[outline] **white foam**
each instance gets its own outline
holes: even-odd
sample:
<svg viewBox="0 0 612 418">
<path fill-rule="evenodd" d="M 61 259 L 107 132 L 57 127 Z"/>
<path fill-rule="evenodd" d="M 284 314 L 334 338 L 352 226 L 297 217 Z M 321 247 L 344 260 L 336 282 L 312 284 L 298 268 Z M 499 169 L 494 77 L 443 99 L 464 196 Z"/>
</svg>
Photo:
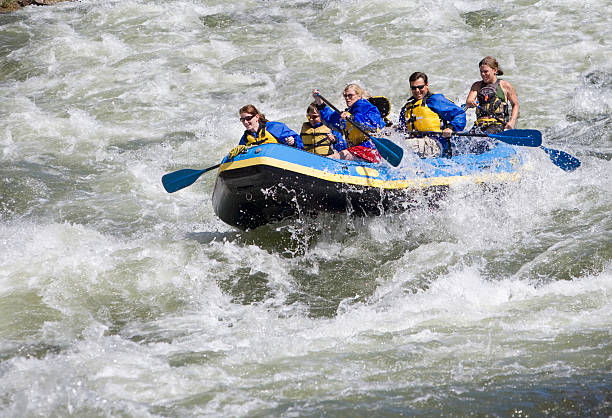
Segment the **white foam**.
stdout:
<svg viewBox="0 0 612 418">
<path fill-rule="evenodd" d="M 7 415 L 277 415 L 338 414 L 338 402 L 380 413 L 394 399 L 405 397 L 402 406 L 439 405 L 464 393 L 476 398 L 470 408 L 495 395 L 503 406 L 485 413 L 504 416 L 511 407 L 499 396 L 510 384 L 528 403 L 535 395 L 521 390 L 522 381 L 548 387 L 564 376 L 587 385 L 608 365 L 611 282 L 608 254 L 612 179 L 604 133 L 610 110 L 610 88 L 590 75 L 610 71 L 610 55 L 606 49 L 609 21 L 600 0 L 577 10 L 570 1 L 550 0 L 538 4 L 425 0 L 409 3 L 352 1 L 303 3 L 84 0 L 22 9 L 0 28 L 8 42 L 0 85 L 1 204 L 0 267 L 2 377 L 0 391 Z M 572 174 L 558 169 L 541 149 L 520 148 L 525 164 L 519 181 L 491 191 L 467 183 L 454 185 L 436 209 L 423 204 L 412 211 L 367 219 L 334 214 L 243 234 L 220 222 L 210 204 L 216 173 L 206 173 L 194 185 L 167 195 L 159 181 L 164 173 L 184 168 L 203 168 L 218 163 L 244 132 L 236 110 L 252 102 L 272 120 L 281 120 L 298 130 L 315 86 L 340 107 L 344 104 L 340 92 L 348 82 L 359 82 L 372 94 L 391 98 L 393 120 L 409 95 L 407 76 L 414 71 L 426 71 L 432 90 L 461 102 L 478 76 L 477 62 L 487 55 L 495 55 L 520 96 L 521 114 L 518 127 L 543 130 L 545 145 L 575 154 L 584 164 Z M 406 153 L 403 169 L 414 170 L 415 158 Z M 303 282 L 314 276 L 325 285 Z"/>
</svg>

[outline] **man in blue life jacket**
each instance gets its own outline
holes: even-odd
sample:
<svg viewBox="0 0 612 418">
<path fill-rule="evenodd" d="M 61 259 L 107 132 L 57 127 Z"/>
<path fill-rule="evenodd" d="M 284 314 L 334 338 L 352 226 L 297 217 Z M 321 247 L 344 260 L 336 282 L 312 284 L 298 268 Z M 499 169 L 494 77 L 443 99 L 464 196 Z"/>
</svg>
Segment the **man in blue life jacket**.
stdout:
<svg viewBox="0 0 612 418">
<path fill-rule="evenodd" d="M 414 72 L 409 78 L 412 95 L 400 111 L 399 122 L 395 129 L 409 134 L 405 141 L 420 158 L 433 158 L 443 156 L 451 156 L 451 145 L 449 139 L 454 132 L 462 131 L 465 127 L 466 123 L 465 111 L 441 94 L 433 94 L 429 89 L 427 74 L 420 72 Z"/>
</svg>

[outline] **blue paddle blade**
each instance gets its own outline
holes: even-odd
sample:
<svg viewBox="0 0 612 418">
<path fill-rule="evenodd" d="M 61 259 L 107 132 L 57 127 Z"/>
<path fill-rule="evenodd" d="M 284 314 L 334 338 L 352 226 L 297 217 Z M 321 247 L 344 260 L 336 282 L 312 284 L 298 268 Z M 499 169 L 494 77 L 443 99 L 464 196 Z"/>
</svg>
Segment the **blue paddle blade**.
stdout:
<svg viewBox="0 0 612 418">
<path fill-rule="evenodd" d="M 485 134 L 488 136 L 512 145 L 534 147 L 539 147 L 542 143 L 542 135 L 540 131 L 531 129 L 510 129 L 512 130 L 503 131 L 496 134 Z"/>
<path fill-rule="evenodd" d="M 165 189 L 168 193 L 172 193 L 179 190 L 184 188 L 194 183 L 207 169 L 200 170 L 188 169 L 183 169 L 171 173 L 165 174 L 162 178 L 162 183 Z"/>
<path fill-rule="evenodd" d="M 566 152 L 554 149 L 550 149 L 543 146 L 540 146 L 549 156 L 552 162 L 559 167 L 565 171 L 571 172 L 578 168 L 582 164 L 579 160 Z"/>
<path fill-rule="evenodd" d="M 378 151 L 382 158 L 389 162 L 393 166 L 397 167 L 400 163 L 403 155 L 403 149 L 399 146 L 390 140 L 385 138 L 381 138 L 371 137 Z"/>
</svg>

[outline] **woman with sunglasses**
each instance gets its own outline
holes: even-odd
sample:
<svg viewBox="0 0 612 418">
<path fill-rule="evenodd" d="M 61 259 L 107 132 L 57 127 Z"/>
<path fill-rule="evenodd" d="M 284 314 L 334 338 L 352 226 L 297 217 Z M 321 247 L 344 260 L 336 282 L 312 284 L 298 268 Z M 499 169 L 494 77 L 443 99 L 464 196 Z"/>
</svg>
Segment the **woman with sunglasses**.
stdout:
<svg viewBox="0 0 612 418">
<path fill-rule="evenodd" d="M 299 135 L 281 122 L 269 121 L 265 118 L 265 115 L 257 110 L 254 105 L 248 104 L 239 109 L 240 120 L 245 128 L 245 132 L 239 142 L 239 145 L 252 146 L 267 143 L 279 143 L 295 147 L 299 149 L 303 149 L 303 144 Z"/>
<path fill-rule="evenodd" d="M 344 89 L 343 94 L 347 107 L 342 113 L 337 112 L 324 104 L 317 89 L 313 90 L 314 100 L 325 124 L 342 132 L 347 142 L 348 148 L 330 155 L 329 157 L 347 160 L 372 162 L 377 163 L 381 161 L 381 157 L 369 136 L 364 134 L 362 130 L 374 133 L 385 127 L 385 123 L 378 109 L 366 99 L 367 93 L 358 84 L 348 84 Z M 361 130 L 357 128 L 356 123 Z"/>
<path fill-rule="evenodd" d="M 307 115 L 308 121 L 303 123 L 300 134 L 305 150 L 323 156 L 330 156 L 338 153 L 347 148 L 341 133 L 331 129 L 326 125 L 322 123 L 320 113 L 315 102 L 312 102 L 307 109 Z"/>
<path fill-rule="evenodd" d="M 465 111 L 441 94 L 433 94 L 429 89 L 427 74 L 416 72 L 409 77 L 409 81 L 412 94 L 400 112 L 398 125 L 396 129 L 409 133 L 410 137 L 406 141 L 415 153 L 422 158 L 430 158 L 451 155 L 450 137 L 453 132 L 460 131 L 465 128 L 466 120 Z M 440 135 L 432 134 L 438 131 Z M 418 132 L 427 132 L 422 135 Z"/>
<path fill-rule="evenodd" d="M 519 112 L 519 106 L 515 88 L 508 82 L 497 77 L 503 74 L 495 57 L 487 56 L 479 62 L 480 77 L 483 79 L 474 83 L 471 88 L 466 100 L 466 104 L 468 108 L 476 107 L 476 112 L 477 120 L 470 132 L 475 133 L 497 133 L 507 129 L 513 129 L 518 118 Z M 509 105 L 511 105 L 512 110 L 510 116 Z"/>
</svg>

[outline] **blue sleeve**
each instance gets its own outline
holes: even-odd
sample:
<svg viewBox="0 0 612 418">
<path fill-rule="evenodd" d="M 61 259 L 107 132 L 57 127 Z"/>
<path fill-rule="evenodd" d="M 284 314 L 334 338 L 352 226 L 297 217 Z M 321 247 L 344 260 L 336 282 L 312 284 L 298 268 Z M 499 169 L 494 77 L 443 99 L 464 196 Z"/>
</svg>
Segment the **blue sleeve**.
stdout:
<svg viewBox="0 0 612 418">
<path fill-rule="evenodd" d="M 347 145 L 346 141 L 344 139 L 342 134 L 338 131 L 332 129 L 332 133 L 337 139 L 337 143 L 333 144 L 333 148 L 338 152 L 348 148 Z"/>
<path fill-rule="evenodd" d="M 303 151 L 304 147 L 303 142 L 300 135 L 296 134 L 295 136 L 294 134 L 295 145 L 297 149 L 302 149 Z"/>
<path fill-rule="evenodd" d="M 346 127 L 346 123 L 340 119 L 340 114 L 332 109 L 328 106 L 323 107 L 320 111 L 322 121 L 332 129 L 343 131 Z"/>
<path fill-rule="evenodd" d="M 281 143 L 286 144 L 286 139 L 289 137 L 294 137 L 296 148 L 300 149 L 304 149 L 303 143 L 299 134 L 298 134 L 289 128 L 284 124 L 280 122 L 269 121 L 266 125 L 266 130 L 272 135 Z"/>
<path fill-rule="evenodd" d="M 373 105 L 364 99 L 359 99 L 349 110 L 353 119 L 359 127 L 371 132 L 375 132 L 384 127 L 385 123 L 378 109 Z M 330 128 L 342 131 L 346 129 L 346 122 L 340 119 L 340 114 L 327 106 L 320 111 L 321 115 L 321 118 Z"/>
<path fill-rule="evenodd" d="M 242 136 L 240 140 L 238 145 L 246 145 L 246 131 Z"/>
<path fill-rule="evenodd" d="M 376 132 L 384 127 L 385 123 L 378 109 L 373 105 L 364 99 L 361 99 L 352 106 L 352 116 L 357 125 L 367 131 Z"/>
<path fill-rule="evenodd" d="M 465 128 L 466 122 L 466 116 L 465 111 L 442 95 L 443 94 L 434 94 L 427 99 L 427 106 L 439 115 L 441 119 L 450 124 L 455 132 L 460 132 Z"/>
</svg>

